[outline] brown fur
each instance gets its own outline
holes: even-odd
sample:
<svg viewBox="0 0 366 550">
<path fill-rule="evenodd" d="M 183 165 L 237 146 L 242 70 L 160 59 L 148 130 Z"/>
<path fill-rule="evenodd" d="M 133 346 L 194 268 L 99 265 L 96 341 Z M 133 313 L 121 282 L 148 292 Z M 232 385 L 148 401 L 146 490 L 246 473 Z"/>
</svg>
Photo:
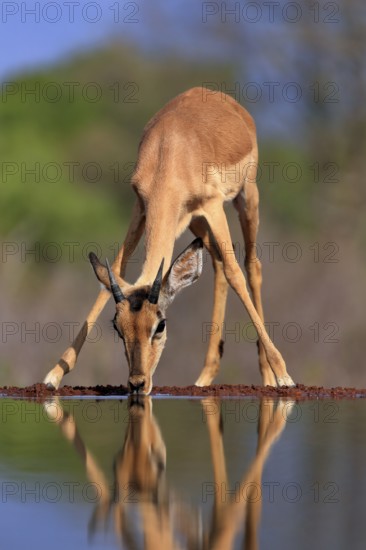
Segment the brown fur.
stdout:
<svg viewBox="0 0 366 550">
<path fill-rule="evenodd" d="M 258 332 L 260 369 L 264 385 L 293 385 L 282 357 L 271 341 L 264 326 L 261 298 L 261 264 L 257 257 L 255 244 L 259 220 L 258 208 L 259 198 L 255 180 L 258 157 L 255 124 L 249 113 L 230 96 L 196 87 L 184 92 L 172 100 L 155 115 L 145 127 L 139 147 L 138 158 L 132 182 L 137 198 L 131 224 L 124 243 L 113 265 L 113 270 L 124 293 L 137 292 L 152 284 L 163 257 L 166 277 L 171 263 L 175 240 L 188 226 L 196 236 L 201 238 L 211 254 L 215 273 L 215 285 L 213 323 L 220 329 L 211 335 L 204 369 L 195 384 L 210 385 L 219 368 L 221 335 L 228 285 L 232 287 L 241 300 Z M 129 344 L 126 348 L 130 369 L 130 382 L 144 382 L 146 394 L 151 385 L 151 377 L 161 353 L 165 339 L 151 344 L 151 334 L 158 321 L 157 309 L 141 303 L 134 311 L 123 306 L 123 315 L 117 310 L 118 322 L 122 336 L 128 335 Z M 86 321 L 86 330 L 81 331 L 56 366 L 46 377 L 45 382 L 54 387 L 58 386 L 64 374 L 73 368 L 84 341 L 108 299 L 107 291 L 102 290 Z M 223 205 L 224 201 L 232 201 L 238 212 L 246 247 L 246 269 L 252 300 L 248 292 L 244 275 L 236 261 Z M 146 258 L 140 276 L 134 285 L 127 285 L 123 278 L 126 265 L 145 229 Z M 194 252 L 180 261 L 183 270 L 189 271 Z M 95 274 L 108 287 L 105 273 L 99 264 Z M 164 310 L 171 300 L 163 291 L 159 308 Z"/>
</svg>

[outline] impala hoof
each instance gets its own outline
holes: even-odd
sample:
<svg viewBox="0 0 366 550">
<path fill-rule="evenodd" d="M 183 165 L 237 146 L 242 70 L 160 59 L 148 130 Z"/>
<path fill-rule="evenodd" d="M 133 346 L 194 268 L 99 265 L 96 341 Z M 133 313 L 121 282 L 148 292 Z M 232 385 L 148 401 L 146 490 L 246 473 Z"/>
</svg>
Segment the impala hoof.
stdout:
<svg viewBox="0 0 366 550">
<path fill-rule="evenodd" d="M 60 382 L 57 377 L 53 374 L 49 373 L 45 378 L 43 382 L 49 390 L 54 390 L 58 389 Z"/>
<path fill-rule="evenodd" d="M 285 387 L 283 386 L 291 387 L 295 387 L 296 385 L 292 379 L 289 375 L 285 375 L 284 377 L 281 377 L 277 379 L 278 387 Z"/>
<path fill-rule="evenodd" d="M 212 382 L 212 379 L 203 377 L 199 377 L 196 381 L 194 385 L 198 387 L 201 387 L 210 386 Z"/>
</svg>

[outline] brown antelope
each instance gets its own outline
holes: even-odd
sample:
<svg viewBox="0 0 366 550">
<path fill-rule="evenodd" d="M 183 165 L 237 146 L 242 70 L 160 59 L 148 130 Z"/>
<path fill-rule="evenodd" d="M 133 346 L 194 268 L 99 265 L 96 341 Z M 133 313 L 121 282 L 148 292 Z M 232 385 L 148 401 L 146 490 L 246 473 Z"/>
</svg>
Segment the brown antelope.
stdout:
<svg viewBox="0 0 366 550">
<path fill-rule="evenodd" d="M 123 446 L 114 461 L 114 482 L 112 491 L 105 475 L 79 434 L 73 415 L 65 412 L 57 397 L 45 403 L 46 412 L 53 421 L 59 424 L 64 437 L 73 445 L 84 462 L 88 480 L 94 484 L 98 491 L 99 499 L 88 526 L 93 535 L 101 523 L 105 528 L 112 514 L 116 535 L 125 548 L 135 549 L 141 547 L 138 541 L 143 539 L 143 547 L 152 550 L 159 548 L 198 550 L 230 549 L 234 547 L 235 537 L 245 530 L 244 549 L 256 550 L 258 546 L 258 533 L 262 504 L 262 472 L 272 446 L 282 433 L 293 404 L 291 401 L 279 400 L 265 399 L 261 400 L 259 408 L 258 441 L 256 453 L 248 468 L 237 485 L 236 491 L 230 491 L 230 498 L 226 498 L 229 488 L 223 440 L 222 419 L 220 411 L 220 399 L 210 397 L 201 401 L 206 420 L 210 442 L 214 479 L 210 493 L 213 498 L 212 520 L 203 523 L 202 507 L 194 507 L 186 503 L 181 496 L 168 487 L 166 479 L 166 447 L 158 424 L 153 413 L 151 397 L 133 396 L 129 399 L 129 418 Z M 140 519 L 137 523 L 130 520 L 137 515 Z"/>
<path fill-rule="evenodd" d="M 58 363 L 47 375 L 44 381 L 50 388 L 57 388 L 65 374 L 74 368 L 79 353 L 85 340 L 112 293 L 116 304 L 114 327 L 124 342 L 129 369 L 129 388 L 131 392 L 150 393 L 152 386 L 152 378 L 166 341 L 165 311 L 178 292 L 195 281 L 202 272 L 202 242 L 211 254 L 215 275 L 214 301 L 212 323 L 219 330 L 212 331 L 203 369 L 195 384 L 200 386 L 209 385 L 218 372 L 222 347 L 221 339 L 228 285 L 232 287 L 243 303 L 257 331 L 259 340 L 259 362 L 263 385 L 290 386 L 294 385 L 281 355 L 270 339 L 264 325 L 261 297 L 261 264 L 256 255 L 256 238 L 259 220 L 258 211 L 259 197 L 255 179 L 258 157 L 255 124 L 248 112 L 230 96 L 197 87 L 189 90 L 173 99 L 155 115 L 145 127 L 139 147 L 137 161 L 132 180 L 132 186 L 137 196 L 132 219 L 127 235 L 111 269 L 102 265 L 94 254 L 90 254 L 90 260 L 96 275 L 103 287 L 74 342 L 64 353 Z M 223 204 L 231 200 L 238 213 L 245 243 L 245 266 L 252 298 L 249 294 L 243 272 L 236 261 Z M 141 274 L 134 285 L 127 284 L 123 278 L 128 260 L 138 244 L 144 230 L 146 255 Z M 188 226 L 197 239 L 171 264 L 175 241 Z"/>
</svg>

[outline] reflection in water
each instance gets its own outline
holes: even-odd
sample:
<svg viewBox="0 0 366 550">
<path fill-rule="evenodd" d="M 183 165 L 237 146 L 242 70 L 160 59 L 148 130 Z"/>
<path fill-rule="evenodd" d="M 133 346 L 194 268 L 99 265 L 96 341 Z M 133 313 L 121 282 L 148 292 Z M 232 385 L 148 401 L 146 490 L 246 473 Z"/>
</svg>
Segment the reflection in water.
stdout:
<svg viewBox="0 0 366 550">
<path fill-rule="evenodd" d="M 166 480 L 166 449 L 162 434 L 153 413 L 151 397 L 134 396 L 129 399 L 129 412 L 128 425 L 123 446 L 115 458 L 114 469 L 114 489 L 110 489 L 108 482 L 97 462 L 79 435 L 73 416 L 65 411 L 56 397 L 44 404 L 46 412 L 60 427 L 65 438 L 73 444 L 77 452 L 84 461 L 88 479 L 99 487 L 99 499 L 90 521 L 89 527 L 91 537 L 100 526 L 106 527 L 108 519 L 112 517 L 116 534 L 124 548 L 169 549 L 233 549 L 236 538 L 244 531 L 243 547 L 249 550 L 258 549 L 258 528 L 261 515 L 261 484 L 263 468 L 272 446 L 283 430 L 292 405 L 291 401 L 264 399 L 260 402 L 257 446 L 255 456 L 234 491 L 229 492 L 223 440 L 222 418 L 219 398 L 206 398 L 201 401 L 209 433 L 214 480 L 211 489 L 214 495 L 214 503 L 210 521 L 203 523 L 201 511 L 177 496 L 173 489 L 168 487 Z"/>
</svg>

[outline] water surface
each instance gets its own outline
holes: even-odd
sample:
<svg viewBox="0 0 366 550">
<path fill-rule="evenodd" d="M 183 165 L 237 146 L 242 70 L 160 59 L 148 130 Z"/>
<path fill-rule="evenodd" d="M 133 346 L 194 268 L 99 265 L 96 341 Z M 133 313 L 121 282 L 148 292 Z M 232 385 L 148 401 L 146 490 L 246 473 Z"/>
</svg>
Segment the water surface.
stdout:
<svg viewBox="0 0 366 550">
<path fill-rule="evenodd" d="M 292 402 L 288 400 L 144 398 L 139 400 L 115 399 L 75 399 L 51 400 L 44 403 L 7 399 L 0 400 L 1 428 L 0 466 L 1 510 L 1 538 L 3 548 L 21 549 L 37 543 L 37 548 L 113 549 L 118 548 L 218 548 L 324 549 L 365 548 L 366 524 L 364 519 L 366 482 L 366 440 L 365 436 L 366 404 L 365 400 Z"/>
</svg>

